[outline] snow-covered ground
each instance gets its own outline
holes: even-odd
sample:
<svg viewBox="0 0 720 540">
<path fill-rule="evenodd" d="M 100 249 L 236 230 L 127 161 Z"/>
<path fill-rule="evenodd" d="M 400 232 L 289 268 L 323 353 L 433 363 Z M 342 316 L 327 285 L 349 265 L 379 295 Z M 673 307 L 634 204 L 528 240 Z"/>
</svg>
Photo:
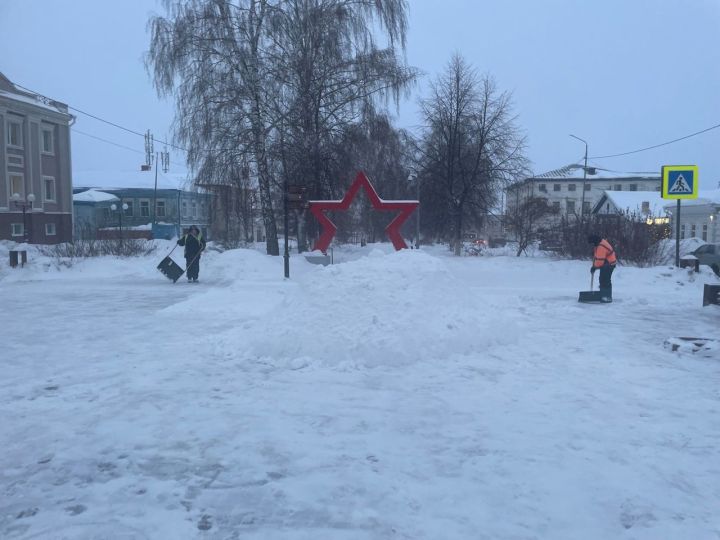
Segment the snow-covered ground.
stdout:
<svg viewBox="0 0 720 540">
<path fill-rule="evenodd" d="M 523 539 L 718 539 L 720 530 L 720 348 L 698 354 L 670 352 L 662 343 L 672 336 L 720 337 L 720 308 L 701 306 L 702 284 L 717 280 L 707 268 L 699 275 L 665 267 L 645 269 L 621 267 L 613 275 L 615 304 L 578 305 L 577 292 L 589 288 L 589 263 L 538 257 L 452 257 L 442 247 L 391 253 L 387 246 L 335 251 L 336 265 L 323 267 L 292 257 L 292 280 L 282 280 L 282 260 L 251 250 L 212 252 L 203 258 L 199 284 L 170 283 L 154 267 L 170 247 L 162 242 L 155 256 L 137 259 L 95 259 L 60 268 L 34 252 L 26 269 L 0 268 L 2 350 L 0 372 L 0 538 L 7 539 Z"/>
</svg>

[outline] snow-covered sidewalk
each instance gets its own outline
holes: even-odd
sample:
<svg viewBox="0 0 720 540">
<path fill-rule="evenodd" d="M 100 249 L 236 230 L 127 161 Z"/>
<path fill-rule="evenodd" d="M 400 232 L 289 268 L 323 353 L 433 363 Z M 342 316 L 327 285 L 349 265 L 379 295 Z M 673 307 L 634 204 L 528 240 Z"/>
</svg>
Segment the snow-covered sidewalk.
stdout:
<svg viewBox="0 0 720 540">
<path fill-rule="evenodd" d="M 282 261 L 248 249 L 209 254 L 203 259 L 199 285 L 168 282 L 154 267 L 162 255 L 137 260 L 91 259 L 64 271 L 18 270 L 0 275 L 0 314 L 4 351 L 0 364 L 0 538 L 249 539 L 680 539 L 720 538 L 720 350 L 703 357 L 673 353 L 662 346 L 668 336 L 720 337 L 720 308 L 701 308 L 702 283 L 716 280 L 708 271 L 694 277 L 680 270 L 619 268 L 613 276 L 616 302 L 610 305 L 578 305 L 577 292 L 588 288 L 588 263 L 512 257 L 452 258 L 439 249 L 392 253 L 369 246 L 358 259 L 326 268 L 292 258 L 292 280 L 282 280 Z"/>
</svg>

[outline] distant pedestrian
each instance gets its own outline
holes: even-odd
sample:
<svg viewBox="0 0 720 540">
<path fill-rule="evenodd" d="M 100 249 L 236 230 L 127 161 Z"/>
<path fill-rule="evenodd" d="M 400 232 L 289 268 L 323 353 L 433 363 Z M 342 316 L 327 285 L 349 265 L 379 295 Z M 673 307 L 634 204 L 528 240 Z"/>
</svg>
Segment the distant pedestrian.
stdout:
<svg viewBox="0 0 720 540">
<path fill-rule="evenodd" d="M 177 242 L 178 245 L 184 246 L 184 256 L 186 260 L 186 273 L 188 282 L 198 282 L 200 257 L 202 252 L 206 246 L 198 227 L 193 224 L 187 232 Z"/>
<path fill-rule="evenodd" d="M 612 288 L 611 277 L 617 262 L 617 258 L 613 248 L 607 239 L 603 239 L 599 236 L 595 234 L 588 235 L 588 242 L 594 246 L 593 253 L 593 262 L 590 270 L 593 274 L 596 270 L 600 270 L 599 286 L 601 301 L 607 303 L 612 302 Z"/>
</svg>

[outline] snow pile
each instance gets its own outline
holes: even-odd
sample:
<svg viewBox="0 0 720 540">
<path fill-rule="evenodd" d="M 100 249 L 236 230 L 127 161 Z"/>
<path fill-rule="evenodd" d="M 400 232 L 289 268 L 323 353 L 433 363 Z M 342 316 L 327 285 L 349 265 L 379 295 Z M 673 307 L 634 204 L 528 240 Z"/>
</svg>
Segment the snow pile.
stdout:
<svg viewBox="0 0 720 540">
<path fill-rule="evenodd" d="M 254 362 L 293 365 L 319 362 L 324 365 L 346 368 L 404 365 L 426 360 L 442 362 L 448 351 L 463 355 L 491 346 L 515 342 L 517 327 L 511 320 L 472 308 L 475 302 L 445 267 L 441 260 L 420 251 L 405 251 L 388 255 L 380 250 L 373 250 L 368 257 L 351 263 L 316 268 L 305 274 L 291 295 L 287 295 L 259 320 L 239 321 L 238 328 L 215 337 L 216 349 L 222 356 L 244 363 Z"/>
<path fill-rule="evenodd" d="M 675 263 L 676 241 L 675 239 L 664 239 L 659 242 L 658 251 L 658 262 L 666 265 Z M 680 248 L 679 252 L 681 258 L 690 255 L 694 250 L 707 243 L 699 238 L 693 237 L 694 238 L 682 239 L 680 241 Z"/>
</svg>

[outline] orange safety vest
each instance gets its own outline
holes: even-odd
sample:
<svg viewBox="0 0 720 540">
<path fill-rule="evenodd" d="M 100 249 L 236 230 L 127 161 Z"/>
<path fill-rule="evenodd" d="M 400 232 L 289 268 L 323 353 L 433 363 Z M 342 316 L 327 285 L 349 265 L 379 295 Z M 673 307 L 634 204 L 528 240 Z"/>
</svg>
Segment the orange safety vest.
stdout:
<svg viewBox="0 0 720 540">
<path fill-rule="evenodd" d="M 614 266 L 616 264 L 617 260 L 614 250 L 607 240 L 603 239 L 594 249 L 593 260 L 593 267 L 600 268 L 607 264 Z"/>
</svg>

